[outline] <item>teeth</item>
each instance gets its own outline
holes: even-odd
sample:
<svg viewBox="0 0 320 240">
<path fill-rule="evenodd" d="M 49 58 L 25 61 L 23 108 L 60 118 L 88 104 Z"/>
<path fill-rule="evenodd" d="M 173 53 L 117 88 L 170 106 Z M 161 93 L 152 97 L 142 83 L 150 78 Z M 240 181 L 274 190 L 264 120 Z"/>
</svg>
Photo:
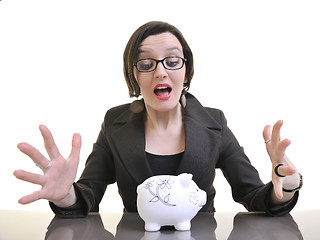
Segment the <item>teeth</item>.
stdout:
<svg viewBox="0 0 320 240">
<path fill-rule="evenodd" d="M 159 96 L 161 95 L 165 95 L 170 93 L 172 89 L 170 88 L 172 87 L 164 86 L 158 86 L 154 91 L 155 94 Z"/>
<path fill-rule="evenodd" d="M 160 90 L 167 89 L 167 87 L 163 86 L 161 86 L 156 89 Z"/>
</svg>

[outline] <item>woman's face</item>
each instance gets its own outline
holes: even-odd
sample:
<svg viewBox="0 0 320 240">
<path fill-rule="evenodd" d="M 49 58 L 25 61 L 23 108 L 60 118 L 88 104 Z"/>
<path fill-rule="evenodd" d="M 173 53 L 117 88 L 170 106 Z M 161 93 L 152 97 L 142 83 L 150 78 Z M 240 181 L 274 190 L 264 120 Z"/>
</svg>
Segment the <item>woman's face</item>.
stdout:
<svg viewBox="0 0 320 240">
<path fill-rule="evenodd" d="M 151 109 L 162 112 L 174 109 L 179 103 L 179 101 L 185 80 L 185 71 L 186 73 L 185 64 L 181 69 L 175 70 L 168 70 L 164 68 L 163 64 L 159 62 L 156 69 L 151 72 L 140 72 L 134 67 L 134 75 L 140 87 L 142 96 L 143 96 L 147 109 Z M 149 58 L 160 60 L 166 57 L 176 56 L 184 58 L 182 46 L 179 41 L 172 33 L 167 32 L 156 35 L 152 35 L 146 38 L 140 45 L 139 50 L 138 60 Z"/>
</svg>

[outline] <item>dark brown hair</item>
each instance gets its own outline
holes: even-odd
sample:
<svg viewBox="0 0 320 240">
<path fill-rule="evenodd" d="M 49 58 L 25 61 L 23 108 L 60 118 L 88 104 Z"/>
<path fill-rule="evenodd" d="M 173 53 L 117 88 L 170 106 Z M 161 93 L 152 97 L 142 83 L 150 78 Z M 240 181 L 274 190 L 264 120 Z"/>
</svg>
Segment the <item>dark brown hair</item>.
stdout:
<svg viewBox="0 0 320 240">
<path fill-rule="evenodd" d="M 169 32 L 173 34 L 179 41 L 182 46 L 184 57 L 188 60 L 185 62 L 186 66 L 186 75 L 185 73 L 186 82 L 184 85 L 184 89 L 187 90 L 189 89 L 191 80 L 194 74 L 193 57 L 192 51 L 184 38 L 181 32 L 175 27 L 165 22 L 156 21 L 152 21 L 145 24 L 140 27 L 133 33 L 128 42 L 125 49 L 123 56 L 124 70 L 124 74 L 125 78 L 129 91 L 130 97 L 138 97 L 140 94 L 140 88 L 134 76 L 133 67 L 137 60 L 138 52 L 141 42 L 149 36 L 153 35 L 157 35 L 162 33 Z"/>
</svg>

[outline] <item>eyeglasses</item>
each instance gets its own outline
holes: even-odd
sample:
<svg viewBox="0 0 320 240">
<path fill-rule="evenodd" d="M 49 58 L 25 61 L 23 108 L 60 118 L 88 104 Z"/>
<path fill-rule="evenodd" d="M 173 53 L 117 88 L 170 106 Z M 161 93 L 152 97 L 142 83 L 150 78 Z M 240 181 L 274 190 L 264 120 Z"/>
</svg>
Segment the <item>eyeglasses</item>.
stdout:
<svg viewBox="0 0 320 240">
<path fill-rule="evenodd" d="M 157 67 L 159 62 L 161 62 L 164 68 L 168 70 L 177 70 L 182 68 L 187 59 L 175 56 L 169 56 L 171 57 L 167 57 L 161 60 L 158 60 L 151 58 L 142 59 L 138 61 L 134 65 L 140 73 L 141 72 L 150 72 L 154 71 Z"/>
</svg>

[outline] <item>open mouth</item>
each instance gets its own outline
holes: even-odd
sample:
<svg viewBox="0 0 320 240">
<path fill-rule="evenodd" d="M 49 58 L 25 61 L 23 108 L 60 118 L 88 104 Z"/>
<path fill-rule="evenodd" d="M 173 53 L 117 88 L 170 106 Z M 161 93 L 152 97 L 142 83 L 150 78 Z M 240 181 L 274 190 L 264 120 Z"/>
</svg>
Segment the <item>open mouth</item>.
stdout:
<svg viewBox="0 0 320 240">
<path fill-rule="evenodd" d="M 157 85 L 154 90 L 155 95 L 160 96 L 165 96 L 170 94 L 172 90 L 172 88 L 168 85 Z"/>
</svg>

